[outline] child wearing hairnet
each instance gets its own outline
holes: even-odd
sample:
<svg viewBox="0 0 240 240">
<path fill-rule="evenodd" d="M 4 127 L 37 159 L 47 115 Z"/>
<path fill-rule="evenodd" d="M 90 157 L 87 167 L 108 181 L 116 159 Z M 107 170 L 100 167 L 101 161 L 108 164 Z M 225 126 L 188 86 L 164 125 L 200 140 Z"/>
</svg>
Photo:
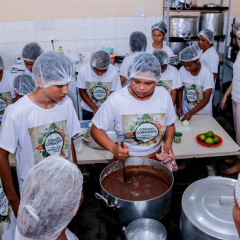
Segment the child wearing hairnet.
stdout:
<svg viewBox="0 0 240 240">
<path fill-rule="evenodd" d="M 5 191 L 13 211 L 11 218 L 11 227 L 3 236 L 3 240 L 13 239 L 13 235 L 15 230 L 14 225 L 16 221 L 15 217 L 18 213 L 19 199 L 14 189 L 8 158 L 9 153 L 16 153 L 16 164 L 20 193 L 24 181 L 29 170 L 48 156 L 55 155 L 61 156 L 70 161 L 77 163 L 75 151 L 72 139 L 74 135 L 79 134 L 81 130 L 79 122 L 71 100 L 66 96 L 68 92 L 68 84 L 72 78 L 73 70 L 70 60 L 65 56 L 59 53 L 53 52 L 46 52 L 39 57 L 34 64 L 33 69 L 33 78 L 37 86 L 36 91 L 23 97 L 14 104 L 8 113 L 3 127 L 1 131 L 0 140 L 0 174 Z"/>
<path fill-rule="evenodd" d="M 216 78 L 218 73 L 219 57 L 219 56 L 215 49 L 213 45 L 214 43 L 214 35 L 212 31 L 208 29 L 202 29 L 198 34 L 198 44 L 200 48 L 200 61 L 203 63 L 210 69 L 214 76 L 214 81 Z"/>
<path fill-rule="evenodd" d="M 96 113 L 100 106 L 104 103 L 111 93 L 121 88 L 121 84 L 119 75 L 117 70 L 110 62 L 110 56 L 108 52 L 102 51 L 98 51 L 93 54 L 89 63 L 82 66 L 79 72 L 76 85 L 79 89 L 79 92 L 82 99 L 81 103 L 83 120 L 91 120 Z"/>
<path fill-rule="evenodd" d="M 11 74 L 5 71 L 4 68 L 4 63 L 2 58 L 0 55 L 0 123 L 1 125 L 2 118 L 5 110 L 8 105 L 15 101 L 15 95 L 13 87 Z"/>
<path fill-rule="evenodd" d="M 133 53 L 125 57 L 121 65 L 120 70 L 120 75 L 121 83 L 123 86 L 124 82 L 126 85 L 130 85 L 129 73 L 132 61 L 139 53 L 144 52 L 145 52 L 147 44 L 147 39 L 144 33 L 136 31 L 136 32 L 131 33 L 130 38 L 129 45 L 132 52 Z M 127 81 L 127 82 L 124 81 L 128 80 Z"/>
<path fill-rule="evenodd" d="M 177 112 L 179 116 L 184 115 L 181 120 L 190 120 L 193 115 L 198 114 L 212 115 L 212 91 L 215 87 L 213 77 L 213 75 L 208 67 L 201 63 L 199 59 L 199 52 L 197 46 L 191 46 L 182 50 L 179 54 L 179 59 L 182 63 L 184 65 L 180 68 L 178 78 L 181 83 L 183 87 L 179 89 L 178 98 L 178 103 Z"/>
<path fill-rule="evenodd" d="M 170 94 L 174 105 L 176 104 L 177 90 L 178 89 L 182 86 L 180 82 L 179 80 L 178 82 L 178 71 L 176 67 L 169 65 L 170 61 L 170 57 L 169 56 L 165 51 L 161 50 L 154 50 L 153 55 L 157 57 L 159 61 L 161 70 L 161 76 L 159 81 L 157 84 L 157 86 L 162 86 L 166 88 L 166 89 Z"/>
<path fill-rule="evenodd" d="M 15 240 L 33 240 L 37 239 L 42 240 L 56 240 L 60 239 L 73 240 L 77 240 L 77 237 L 67 229 L 67 226 L 76 214 L 79 207 L 80 207 L 83 197 L 82 191 L 83 177 L 80 171 L 75 164 L 72 163 L 59 156 L 53 155 L 43 160 L 29 171 L 26 177 L 26 181 L 23 183 L 21 202 L 19 208 L 15 238 Z"/>
<path fill-rule="evenodd" d="M 151 54 L 145 53 L 141 53 L 134 58 L 130 71 L 130 86 L 126 86 L 120 90 L 113 93 L 109 98 L 101 107 L 92 120 L 93 124 L 91 128 L 91 135 L 97 143 L 113 153 L 116 159 L 125 161 L 129 157 L 143 157 L 156 159 L 156 154 L 161 150 L 161 146 L 160 142 L 163 136 L 165 136 L 164 152 L 174 157 L 172 149 L 172 143 L 175 130 L 174 123 L 176 116 L 171 97 L 165 88 L 155 87 L 160 77 L 160 73 L 159 62 L 157 58 Z M 119 146 L 109 139 L 105 132 L 112 126 L 114 126 L 117 136 Z M 122 148 L 121 143 L 122 140 L 124 144 Z"/>
</svg>

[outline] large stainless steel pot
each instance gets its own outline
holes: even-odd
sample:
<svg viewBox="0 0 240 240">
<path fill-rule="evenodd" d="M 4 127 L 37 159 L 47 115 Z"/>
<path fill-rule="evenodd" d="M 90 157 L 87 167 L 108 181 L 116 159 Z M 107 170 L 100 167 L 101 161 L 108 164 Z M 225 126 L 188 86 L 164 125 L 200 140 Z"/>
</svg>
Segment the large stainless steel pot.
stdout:
<svg viewBox="0 0 240 240">
<path fill-rule="evenodd" d="M 179 55 L 180 51 L 187 47 L 188 46 L 187 42 L 170 42 L 171 49 L 172 49 L 174 54 L 177 55 Z"/>
<path fill-rule="evenodd" d="M 200 18 L 200 24 L 199 28 L 201 32 L 202 29 L 208 29 L 214 32 L 214 36 L 219 36 L 223 35 L 223 28 L 224 24 L 223 17 L 223 13 L 201 13 Z"/>
<path fill-rule="evenodd" d="M 185 191 L 182 198 L 182 209 L 180 223 L 180 240 L 239 240 L 238 234 L 234 222 L 232 215 L 232 211 L 234 204 L 233 194 L 236 182 L 236 180 L 220 177 L 207 177 L 209 178 L 202 179 L 190 185 Z"/>
<path fill-rule="evenodd" d="M 163 225 L 159 222 L 155 220 L 146 218 L 142 218 L 134 221 L 130 223 L 126 229 L 124 230 L 125 232 L 125 240 L 167 240 L 167 234 L 165 229 Z"/>
<path fill-rule="evenodd" d="M 171 16 L 170 19 L 170 37 L 180 37 L 186 39 L 184 40 L 189 40 L 192 38 L 190 37 L 196 36 L 198 35 L 199 23 L 199 17 L 193 16 L 184 16 L 181 15 L 177 16 Z"/>
<path fill-rule="evenodd" d="M 96 198 L 101 199 L 105 202 L 107 206 L 112 208 L 116 208 L 118 215 L 119 220 L 123 225 L 127 225 L 131 222 L 137 219 L 142 218 L 149 218 L 157 220 L 163 218 L 167 214 L 170 209 L 171 200 L 172 194 L 172 189 L 174 178 L 172 172 L 164 165 L 158 161 L 145 158 L 130 158 L 125 162 L 125 166 L 137 166 L 141 165 L 153 166 L 160 169 L 164 172 L 171 182 L 171 185 L 167 192 L 160 196 L 156 198 L 143 201 L 131 201 L 117 198 L 106 191 L 103 187 L 101 182 L 104 177 L 109 174 L 115 170 L 122 168 L 122 163 L 123 162 L 119 161 L 112 163 L 105 168 L 100 175 L 99 181 L 100 181 L 102 195 L 95 193 Z"/>
</svg>

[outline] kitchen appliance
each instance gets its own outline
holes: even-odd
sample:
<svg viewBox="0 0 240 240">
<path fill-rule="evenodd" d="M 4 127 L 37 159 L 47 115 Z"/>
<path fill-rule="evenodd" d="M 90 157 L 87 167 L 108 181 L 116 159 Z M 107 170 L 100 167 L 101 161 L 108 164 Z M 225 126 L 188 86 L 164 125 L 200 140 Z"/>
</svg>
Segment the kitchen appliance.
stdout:
<svg viewBox="0 0 240 240">
<path fill-rule="evenodd" d="M 100 175 L 99 182 L 100 180 L 101 191 L 102 195 L 95 193 L 95 197 L 98 199 L 103 200 L 108 207 L 116 209 L 119 221 L 121 224 L 126 225 L 135 220 L 141 218 L 149 218 L 153 219 L 158 220 L 162 218 L 167 214 L 170 209 L 171 200 L 172 194 L 172 189 L 174 178 L 172 173 L 166 166 L 161 163 L 157 161 L 145 158 L 129 158 L 125 163 L 126 168 L 129 166 L 151 166 L 159 170 L 159 174 L 164 174 L 164 177 L 168 178 L 170 185 L 169 189 L 163 194 L 158 197 L 151 199 L 143 201 L 133 201 L 121 199 L 114 196 L 110 194 L 103 188 L 102 184 L 102 180 L 106 175 L 110 174 L 114 171 L 122 168 L 122 163 L 123 162 L 119 161 L 112 163 L 105 168 Z"/>
<path fill-rule="evenodd" d="M 165 229 L 163 225 L 159 222 L 155 220 L 146 218 L 142 218 L 134 221 L 129 224 L 127 228 L 124 229 L 125 233 L 125 240 L 167 240 L 167 234 Z"/>
<path fill-rule="evenodd" d="M 214 176 L 199 180 L 190 185 L 185 191 L 182 198 L 182 207 L 180 223 L 180 240 L 239 240 L 237 229 L 236 229 L 232 215 L 232 211 L 234 204 L 233 194 L 236 182 L 236 180 L 228 178 Z"/>
<path fill-rule="evenodd" d="M 203 7 L 210 8 L 220 7 L 218 6 L 220 5 L 213 3 L 207 3 L 209 4 L 204 4 Z"/>
<path fill-rule="evenodd" d="M 191 7 L 197 7 L 197 0 L 172 0 L 172 5 L 170 5 L 174 8 L 176 8 L 176 10 L 180 11 L 184 8 L 187 9 L 191 9 Z"/>
<path fill-rule="evenodd" d="M 203 11 L 200 15 L 200 23 L 199 27 L 200 31 L 203 29 L 207 29 L 211 30 L 214 34 L 214 36 L 219 36 L 223 35 L 223 28 L 224 24 L 223 17 L 223 13 L 203 13 Z"/>
<path fill-rule="evenodd" d="M 199 17 L 193 16 L 186 16 L 181 15 L 177 16 L 171 16 L 170 19 L 170 37 L 177 37 L 182 38 L 185 40 L 190 40 L 192 36 L 197 36 L 199 31 L 198 32 L 199 26 Z"/>
<path fill-rule="evenodd" d="M 188 43 L 186 42 L 170 42 L 170 46 L 173 51 L 174 54 L 178 56 L 181 51 L 188 46 Z"/>
</svg>

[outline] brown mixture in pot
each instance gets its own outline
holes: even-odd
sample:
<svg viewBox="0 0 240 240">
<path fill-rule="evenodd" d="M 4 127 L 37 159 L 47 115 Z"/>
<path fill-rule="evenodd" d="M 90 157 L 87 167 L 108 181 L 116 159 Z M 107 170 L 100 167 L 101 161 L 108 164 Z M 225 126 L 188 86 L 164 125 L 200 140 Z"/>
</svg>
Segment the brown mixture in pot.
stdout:
<svg viewBox="0 0 240 240">
<path fill-rule="evenodd" d="M 102 179 L 102 185 L 105 190 L 112 195 L 118 198 L 126 200 L 137 201 L 147 200 L 158 197 L 166 192 L 170 188 L 171 184 L 171 180 L 169 176 L 163 170 L 155 168 L 151 166 L 130 166 L 126 167 L 127 179 L 127 184 L 123 180 L 123 173 L 122 168 L 112 172 Z"/>
</svg>

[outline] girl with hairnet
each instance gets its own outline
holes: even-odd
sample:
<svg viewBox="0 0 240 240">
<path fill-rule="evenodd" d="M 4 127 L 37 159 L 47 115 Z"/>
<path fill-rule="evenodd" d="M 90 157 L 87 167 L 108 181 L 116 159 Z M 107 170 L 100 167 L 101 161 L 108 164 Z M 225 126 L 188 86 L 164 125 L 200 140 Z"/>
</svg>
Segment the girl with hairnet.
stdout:
<svg viewBox="0 0 240 240">
<path fill-rule="evenodd" d="M 173 66 L 169 65 L 170 61 L 170 57 L 169 56 L 165 51 L 161 50 L 154 50 L 153 55 L 156 56 L 159 61 L 160 65 L 161 72 L 161 76 L 159 81 L 157 84 L 157 86 L 162 86 L 166 88 L 166 89 L 170 94 L 174 105 L 176 104 L 177 90 L 178 89 L 182 86 L 180 82 L 179 80 L 178 82 L 178 69 Z"/>
<path fill-rule="evenodd" d="M 221 102 L 221 108 L 223 111 L 226 107 L 226 105 L 227 99 L 230 94 L 232 95 L 232 107 L 233 111 L 234 127 L 236 134 L 236 141 L 239 146 L 240 146 L 240 53 L 239 51 L 236 59 L 233 65 L 233 77 L 231 85 L 229 87 L 224 95 L 224 96 Z M 240 172 L 240 155 L 239 155 L 234 159 L 226 159 L 224 160 L 228 163 L 233 164 L 235 165 L 221 172 L 224 174 L 229 175 L 235 174 Z M 237 41 L 239 47 L 240 49 L 240 28 L 239 28 L 236 33 Z"/>
<path fill-rule="evenodd" d="M 172 143 L 175 130 L 174 123 L 176 116 L 172 101 L 168 92 L 163 88 L 156 88 L 156 85 L 160 78 L 160 73 L 159 62 L 157 58 L 151 54 L 145 53 L 140 53 L 133 61 L 130 71 L 130 86 L 126 86 L 120 90 L 113 93 L 101 107 L 92 120 L 93 124 L 91 130 L 91 135 L 97 143 L 113 153 L 116 159 L 125 161 L 129 157 L 143 157 L 156 159 L 156 155 L 160 150 L 160 142 L 163 136 L 165 136 L 164 152 L 170 155 L 174 158 L 172 147 Z M 109 139 L 105 132 L 114 124 L 119 146 Z M 120 144 L 122 140 L 124 144 L 124 149 Z"/>
<path fill-rule="evenodd" d="M 129 74 L 130 67 L 133 60 L 140 52 L 145 52 L 147 44 L 147 39 L 144 33 L 136 31 L 136 32 L 131 33 L 130 38 L 129 45 L 132 52 L 133 53 L 125 57 L 121 65 L 120 70 L 120 74 L 121 84 L 123 85 L 127 79 L 126 85 L 128 85 L 130 84 L 130 80 L 128 76 Z"/>
<path fill-rule="evenodd" d="M 161 22 L 154 24 L 151 28 L 153 43 L 148 44 L 146 50 L 147 53 L 151 53 L 152 54 L 154 50 L 162 50 L 166 52 L 170 57 L 174 55 L 174 54 L 171 48 L 165 44 L 164 43 L 163 41 L 165 36 L 167 32 L 167 26 L 162 20 Z"/>
<path fill-rule="evenodd" d="M 190 120 L 193 115 L 198 114 L 208 114 L 212 115 L 212 91 L 215 86 L 212 72 L 204 64 L 200 62 L 199 57 L 199 52 L 197 46 L 191 46 L 182 50 L 179 54 L 179 59 L 182 63 L 184 65 L 180 68 L 178 78 L 181 83 L 182 88 L 179 89 L 178 98 L 178 102 L 177 113 L 179 116 L 184 115 L 181 120 Z"/>
<path fill-rule="evenodd" d="M 200 61 L 206 65 L 211 71 L 213 73 L 214 79 L 215 80 L 217 76 L 218 72 L 219 58 L 219 56 L 215 49 L 213 45 L 214 43 L 214 35 L 212 31 L 208 29 L 202 29 L 198 34 L 198 45 L 200 48 Z"/>
<path fill-rule="evenodd" d="M 79 89 L 79 92 L 82 99 L 81 103 L 82 109 L 83 120 L 91 120 L 98 110 L 103 103 L 104 103 L 111 93 L 121 88 L 121 84 L 119 75 L 117 70 L 110 62 L 110 56 L 108 52 L 102 51 L 98 51 L 93 54 L 89 63 L 82 66 L 79 72 L 76 85 Z"/>
<path fill-rule="evenodd" d="M 18 215 L 16 232 L 15 236 L 15 240 L 63 240 L 77 240 L 77 237 L 67 229 L 67 226 L 76 214 L 79 207 L 80 207 L 83 197 L 82 191 L 83 177 L 80 171 L 76 165 L 59 156 L 50 156 L 32 168 L 28 173 L 22 189 L 21 198 Z"/>
<path fill-rule="evenodd" d="M 11 217 L 11 227 L 3 236 L 3 240 L 13 239 L 15 229 L 14 225 L 16 221 L 15 217 L 18 213 L 19 203 L 19 199 L 14 189 L 8 157 L 10 153 L 16 153 L 16 164 L 20 193 L 24 181 L 29 170 L 48 156 L 55 155 L 62 156 L 68 161 L 72 161 L 77 164 L 75 149 L 73 143 L 73 136 L 81 132 L 80 125 L 71 100 L 66 96 L 68 92 L 68 84 L 72 78 L 73 70 L 70 60 L 65 56 L 59 53 L 53 52 L 46 52 L 39 57 L 34 64 L 33 69 L 33 78 L 37 86 L 36 91 L 23 97 L 14 104 L 8 113 L 3 127 L 1 131 L 0 140 L 0 176 L 8 199 L 13 211 Z"/>
</svg>

